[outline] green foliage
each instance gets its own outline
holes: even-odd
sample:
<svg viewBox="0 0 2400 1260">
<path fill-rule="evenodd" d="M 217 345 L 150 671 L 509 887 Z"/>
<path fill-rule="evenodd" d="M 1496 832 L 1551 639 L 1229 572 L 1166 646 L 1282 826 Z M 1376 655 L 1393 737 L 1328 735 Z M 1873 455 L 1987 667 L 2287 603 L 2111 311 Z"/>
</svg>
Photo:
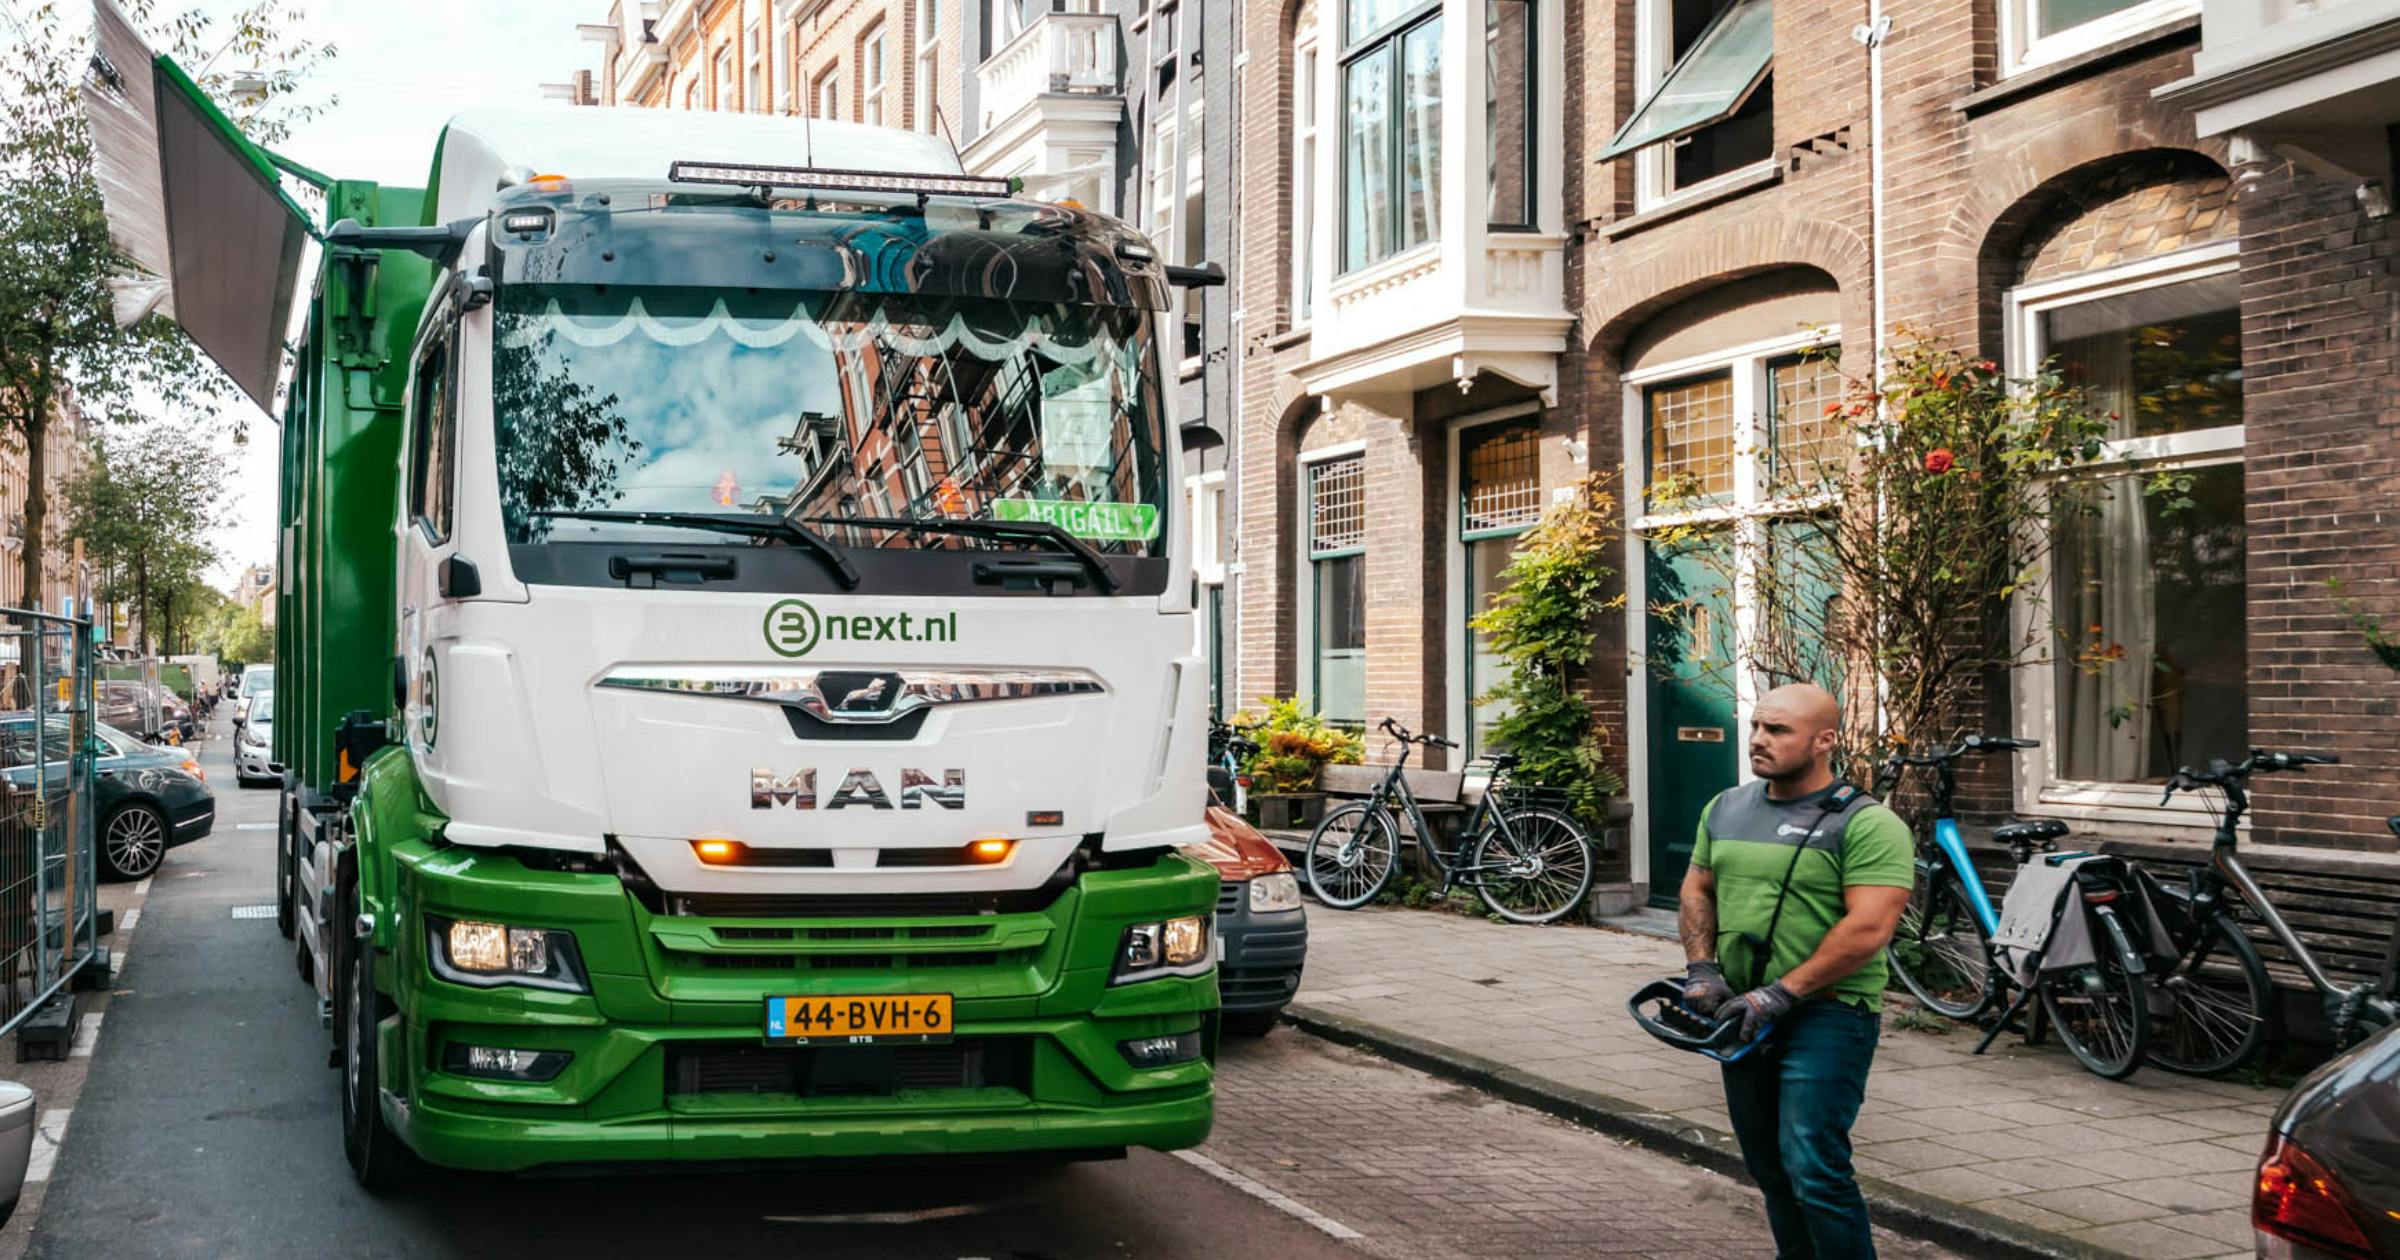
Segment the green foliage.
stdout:
<svg viewBox="0 0 2400 1260">
<path fill-rule="evenodd" d="M 85 539 L 87 557 L 97 576 L 96 595 L 133 606 L 144 650 L 171 652 L 202 623 L 202 574 L 217 558 L 205 536 L 220 522 L 228 457 L 187 430 L 167 423 L 98 434 L 89 466 L 64 486 L 69 533 Z"/>
<path fill-rule="evenodd" d="M 1363 758 L 1363 740 L 1355 733 L 1329 723 L 1312 711 L 1297 697 L 1261 698 L 1262 713 L 1246 711 L 1233 715 L 1228 724 L 1243 731 L 1259 747 L 1243 767 L 1256 792 L 1270 794 L 1307 792 L 1316 788 L 1321 767 L 1326 764 L 1359 764 Z"/>
<path fill-rule="evenodd" d="M 198 650 L 215 653 L 222 665 L 229 667 L 271 661 L 273 652 L 273 633 L 255 610 L 227 601 L 205 624 L 198 638 Z"/>
<path fill-rule="evenodd" d="M 1593 477 L 1523 536 L 1501 579 L 1503 586 L 1492 607 L 1469 622 L 1510 665 L 1506 676 L 1475 703 L 1505 707 L 1492 729 L 1492 740 L 1522 758 L 1513 775 L 1519 782 L 1563 791 L 1573 812 L 1588 825 L 1598 824 L 1607 796 L 1622 791 L 1622 781 L 1605 763 L 1602 738 L 1583 686 L 1592 657 L 1594 621 L 1615 602 L 1607 591 L 1615 570 L 1602 562 L 1616 529 L 1616 502 L 1606 477 Z"/>
</svg>

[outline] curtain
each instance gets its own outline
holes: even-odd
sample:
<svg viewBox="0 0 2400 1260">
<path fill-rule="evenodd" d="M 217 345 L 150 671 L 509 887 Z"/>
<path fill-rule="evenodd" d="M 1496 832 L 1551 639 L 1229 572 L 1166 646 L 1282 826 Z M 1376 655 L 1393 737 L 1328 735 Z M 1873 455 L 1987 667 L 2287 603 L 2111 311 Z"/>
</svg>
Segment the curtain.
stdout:
<svg viewBox="0 0 2400 1260">
<path fill-rule="evenodd" d="M 2062 525 L 2053 568 L 2059 573 L 2058 609 L 2077 657 L 2060 663 L 2057 702 L 2062 771 L 2068 779 L 2105 782 L 2133 782 L 2149 776 L 2157 606 L 2146 501 L 2139 476 L 2126 474 L 2077 489 L 2081 500 L 2067 510 L 2086 514 Z M 2120 330 L 2061 345 L 2061 354 L 2082 366 L 2092 406 L 2117 415 L 2108 435 L 2113 439 L 2132 435 L 2131 335 Z"/>
</svg>

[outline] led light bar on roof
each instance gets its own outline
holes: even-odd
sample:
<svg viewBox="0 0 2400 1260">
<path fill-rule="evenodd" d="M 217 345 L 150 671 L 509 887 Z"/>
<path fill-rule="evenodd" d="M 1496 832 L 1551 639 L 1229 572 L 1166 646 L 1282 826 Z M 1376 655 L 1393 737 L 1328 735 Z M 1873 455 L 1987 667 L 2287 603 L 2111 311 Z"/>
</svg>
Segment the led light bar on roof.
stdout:
<svg viewBox="0 0 2400 1260">
<path fill-rule="evenodd" d="M 1023 185 L 1019 178 L 802 168 L 780 166 L 679 161 L 670 164 L 670 181 L 757 187 L 801 187 L 832 190 L 997 197 L 1015 195 Z"/>
</svg>

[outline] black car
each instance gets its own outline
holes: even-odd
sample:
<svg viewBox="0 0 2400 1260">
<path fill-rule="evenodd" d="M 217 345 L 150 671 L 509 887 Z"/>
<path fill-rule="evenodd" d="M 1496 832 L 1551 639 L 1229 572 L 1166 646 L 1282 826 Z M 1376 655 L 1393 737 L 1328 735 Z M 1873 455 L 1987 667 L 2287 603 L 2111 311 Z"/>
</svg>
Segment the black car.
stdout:
<svg viewBox="0 0 2400 1260">
<path fill-rule="evenodd" d="M 2387 1029 L 2312 1073 L 2292 1091 L 2272 1124 L 2255 1185 L 2253 1219 L 2259 1256 L 2287 1260 L 2400 1260 L 2400 1025 Z"/>
<path fill-rule="evenodd" d="M 215 802 L 196 758 L 183 750 L 151 745 L 102 722 L 94 725 L 99 744 L 94 795 L 96 840 L 102 877 L 123 880 L 144 878 L 157 869 L 166 849 L 205 837 L 213 827 Z M 15 790 L 31 791 L 41 779 L 63 784 L 68 770 L 68 719 L 54 714 L 44 723 L 43 764 L 37 769 L 31 747 L 32 716 L 20 711 L 0 716 L 0 769 Z"/>
</svg>

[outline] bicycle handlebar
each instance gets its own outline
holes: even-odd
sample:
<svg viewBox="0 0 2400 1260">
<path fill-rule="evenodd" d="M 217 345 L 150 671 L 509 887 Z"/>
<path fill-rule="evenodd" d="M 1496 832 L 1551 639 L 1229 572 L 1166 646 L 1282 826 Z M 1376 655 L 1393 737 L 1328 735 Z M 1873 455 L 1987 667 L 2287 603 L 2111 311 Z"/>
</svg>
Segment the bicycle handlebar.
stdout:
<svg viewBox="0 0 2400 1260">
<path fill-rule="evenodd" d="M 2256 773 L 2303 772 L 2310 765 L 2340 764 L 2337 756 L 2302 753 L 2277 753 L 2254 747 L 2241 763 L 2228 763 L 2221 759 L 2212 759 L 2205 770 L 2196 771 L 2188 766 L 2179 768 L 2168 778 L 2160 803 L 2165 805 L 2177 791 L 2189 792 L 2212 786 L 2222 789 L 2243 787 L 2250 776 Z"/>
<path fill-rule="evenodd" d="M 1886 769 L 1905 767 L 1928 767 L 1947 763 L 1969 753 L 2009 752 L 2041 747 L 2039 740 L 1978 734 L 1966 736 L 1958 744 L 1951 746 L 1937 745 L 1929 752 L 1919 756 L 1908 756 L 1905 748 L 1894 750 L 1884 761 Z"/>
<path fill-rule="evenodd" d="M 1380 729 L 1400 742 L 1450 749 L 1457 749 L 1461 746 L 1456 742 L 1434 734 L 1413 734 L 1388 715 L 1379 725 Z"/>
</svg>

